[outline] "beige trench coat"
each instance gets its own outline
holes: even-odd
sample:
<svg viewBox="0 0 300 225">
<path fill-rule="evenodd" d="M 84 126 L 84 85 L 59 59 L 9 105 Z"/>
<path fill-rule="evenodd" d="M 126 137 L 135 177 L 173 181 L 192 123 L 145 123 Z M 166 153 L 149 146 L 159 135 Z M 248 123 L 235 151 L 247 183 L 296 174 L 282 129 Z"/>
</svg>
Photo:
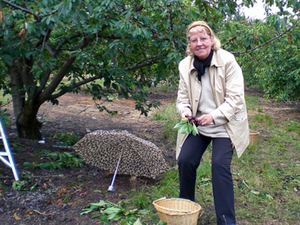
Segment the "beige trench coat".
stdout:
<svg viewBox="0 0 300 225">
<path fill-rule="evenodd" d="M 220 49 L 214 52 L 209 71 L 210 81 L 214 100 L 217 106 L 228 121 L 228 123 L 224 125 L 227 132 L 236 150 L 238 158 L 242 155 L 249 143 L 249 130 L 246 105 L 244 95 L 244 80 L 241 68 L 236 61 L 234 55 L 224 50 Z M 181 114 L 182 110 L 186 108 L 190 108 L 193 115 L 196 115 L 201 92 L 201 82 L 198 81 L 197 72 L 193 64 L 194 59 L 192 56 L 188 56 L 179 63 L 180 80 L 178 90 L 178 95 L 176 105 L 178 113 Z M 176 151 L 176 159 L 178 159 L 182 146 L 188 135 L 189 134 L 182 134 L 178 131 Z"/>
</svg>

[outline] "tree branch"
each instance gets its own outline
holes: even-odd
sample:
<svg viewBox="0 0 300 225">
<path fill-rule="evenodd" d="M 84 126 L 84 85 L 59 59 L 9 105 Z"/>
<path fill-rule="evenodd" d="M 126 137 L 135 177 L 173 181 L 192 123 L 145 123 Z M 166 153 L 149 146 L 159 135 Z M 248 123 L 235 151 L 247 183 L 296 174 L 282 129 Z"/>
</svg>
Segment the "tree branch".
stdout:
<svg viewBox="0 0 300 225">
<path fill-rule="evenodd" d="M 121 36 L 109 35 L 103 35 L 99 32 L 98 31 L 98 36 L 104 39 L 122 39 L 122 37 Z"/>
<path fill-rule="evenodd" d="M 70 39 L 75 39 L 73 38 L 81 37 L 83 34 L 79 32 L 79 33 L 72 35 L 68 37 L 57 46 L 53 53 L 52 58 L 56 58 L 56 57 L 61 50 L 64 45 L 69 42 Z M 48 68 L 46 75 L 41 84 L 37 90 L 36 95 L 37 96 L 42 92 L 45 87 L 51 72 L 50 68 L 49 70 Z M 90 34 L 86 34 L 84 38 L 80 44 L 78 45 L 77 49 L 82 49 L 88 45 L 91 41 L 92 39 Z M 62 80 L 66 73 L 64 74 L 59 71 L 55 78 L 51 83 L 49 86 L 56 86 L 55 89 L 59 84 L 61 80 Z M 67 61 L 72 62 L 69 66 L 71 66 L 76 59 L 74 60 L 72 57 L 74 56 L 70 56 L 67 60 Z M 61 96 L 62 95 L 60 91 L 57 95 L 57 96 Z M 108 26 L 103 26 L 102 30 L 103 30 Z M 97 32 L 99 33 L 95 36 L 97 37 L 100 32 Z M 49 97 L 52 99 L 53 99 L 53 97 Z M 62 65 L 65 66 L 65 65 L 66 64 Z"/>
<path fill-rule="evenodd" d="M 51 57 L 52 59 L 53 57 L 55 52 L 54 51 L 49 45 L 45 44 L 45 46 L 47 49 Z"/>
<path fill-rule="evenodd" d="M 136 63 L 135 65 L 127 67 L 126 69 L 125 67 L 125 71 L 129 71 L 145 67 L 153 64 L 158 60 L 158 56 L 154 56 L 156 57 L 147 58 Z M 162 55 L 164 56 L 168 55 L 166 54 Z"/>
<path fill-rule="evenodd" d="M 91 77 L 81 81 L 73 84 L 73 85 L 70 86 L 70 88 L 74 89 L 88 83 L 97 79 L 100 79 L 101 77 L 101 75 L 99 75 L 97 76 Z M 57 98 L 65 94 L 67 92 L 65 91 L 61 91 L 53 95 L 50 95 L 52 96 L 48 99 L 52 100 Z"/>
<path fill-rule="evenodd" d="M 158 60 L 158 56 L 156 56 L 154 57 L 145 59 L 137 63 L 133 66 L 131 66 L 124 69 L 127 71 L 128 71 L 141 68 L 147 66 L 151 65 L 157 61 Z M 71 89 L 74 89 L 88 83 L 97 79 L 99 79 L 103 76 L 99 75 L 97 76 L 90 77 L 79 82 L 75 83 L 70 86 Z M 61 96 L 67 92 L 65 91 L 61 91 L 53 95 L 49 98 L 50 100 L 55 99 Z M 163 54 L 166 55 L 168 54 Z M 145 62 L 146 61 L 148 62 Z"/>
<path fill-rule="evenodd" d="M 50 15 L 54 14 L 59 10 L 55 10 L 51 12 L 44 15 L 43 17 L 46 17 Z"/>
<path fill-rule="evenodd" d="M 43 102 L 47 100 L 55 90 L 69 70 L 76 59 L 76 56 L 72 55 L 69 56 L 69 57 L 58 72 L 52 81 L 49 85 L 44 92 L 43 91 L 39 97 L 41 102 Z M 84 48 L 90 43 L 91 39 L 90 35 L 88 33 L 80 43 L 77 48 L 78 49 L 82 49 Z M 37 92 L 38 93 L 40 93 L 43 89 L 45 87 L 40 86 Z"/>
<path fill-rule="evenodd" d="M 69 56 L 69 57 L 63 65 L 47 88 L 39 95 L 39 99 L 41 103 L 47 100 L 55 90 L 56 88 L 60 83 L 65 75 L 66 75 L 74 61 L 76 60 L 76 57 L 72 55 Z M 40 90 L 38 90 L 38 94 L 40 91 Z M 38 88 L 40 89 L 40 87 Z"/>
<path fill-rule="evenodd" d="M 77 33 L 77 34 L 72 35 L 66 38 L 59 44 L 55 50 L 55 57 L 61 49 L 63 45 L 64 46 L 67 42 L 68 44 L 69 40 L 74 38 L 81 37 L 82 35 L 81 33 Z"/>
<path fill-rule="evenodd" d="M 81 37 L 83 34 L 79 32 L 68 37 L 60 43 L 52 53 L 51 57 L 54 58 L 55 58 L 62 49 L 62 47 L 72 39 L 79 37 Z M 36 94 L 39 95 L 45 87 L 49 77 L 52 71 L 49 69 L 48 69 L 44 78 L 41 84 L 37 90 Z M 77 48 L 77 49 L 81 49 L 88 45 L 91 41 L 91 36 L 90 34 L 86 34 L 83 40 L 79 45 Z M 100 33 L 99 31 L 96 35 L 96 39 L 98 39 L 98 34 Z M 102 29 L 103 30 L 108 26 L 103 26 Z M 47 37 L 47 41 L 48 39 L 50 37 Z M 50 36 L 50 33 L 49 34 Z M 57 78 L 57 75 L 56 76 Z"/>
<path fill-rule="evenodd" d="M 297 23 L 300 19 L 300 17 L 298 17 L 298 18 L 295 22 L 289 29 L 277 36 L 271 39 L 260 45 L 256 47 L 245 51 L 239 52 L 230 52 L 233 54 L 242 54 L 251 52 L 262 47 L 275 40 L 281 37 L 285 34 L 292 30 L 293 28 Z"/>
<path fill-rule="evenodd" d="M 170 21 L 170 31 L 174 32 L 174 29 L 173 24 L 174 26 L 173 21 L 173 17 L 171 11 L 172 10 L 169 10 L 169 14 L 168 17 Z M 173 34 L 171 39 L 172 40 L 170 40 L 172 44 L 174 49 L 176 50 L 176 46 L 174 36 Z"/>
<path fill-rule="evenodd" d="M 56 58 L 57 55 L 61 49 L 61 48 L 64 44 L 68 42 L 68 39 L 70 39 L 81 36 L 81 34 L 79 33 L 74 35 L 73 35 L 68 38 L 66 38 L 63 42 L 59 44 L 55 50 L 51 52 L 52 54 L 51 53 L 51 58 Z M 49 67 L 47 70 L 44 78 L 36 92 L 36 96 L 38 96 L 42 91 L 46 85 L 49 77 L 52 71 Z M 47 47 L 48 47 L 47 44 L 46 47 Z M 48 48 L 46 49 L 48 49 L 49 52 L 49 50 Z"/>
<path fill-rule="evenodd" d="M 30 14 L 34 16 L 36 20 L 40 21 L 41 19 L 40 17 L 33 12 L 29 10 L 15 4 L 5 0 L 0 0 L 0 2 L 2 2 L 13 7 L 14 8 L 18 9 L 22 11 Z"/>
<path fill-rule="evenodd" d="M 40 39 L 35 45 L 35 47 L 37 47 L 46 42 L 49 38 L 52 31 L 51 29 L 47 29 L 46 35 L 44 36 L 45 35 L 41 35 Z"/>
</svg>

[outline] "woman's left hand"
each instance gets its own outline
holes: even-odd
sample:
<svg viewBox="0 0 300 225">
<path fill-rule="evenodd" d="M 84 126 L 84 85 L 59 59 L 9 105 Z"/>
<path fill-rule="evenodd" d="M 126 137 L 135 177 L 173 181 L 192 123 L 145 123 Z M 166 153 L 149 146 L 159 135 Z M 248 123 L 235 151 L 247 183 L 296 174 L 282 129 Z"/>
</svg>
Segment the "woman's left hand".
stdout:
<svg viewBox="0 0 300 225">
<path fill-rule="evenodd" d="M 198 118 L 198 120 L 201 126 L 205 126 L 209 125 L 214 121 L 213 117 L 209 114 L 206 114 L 202 115 L 202 116 Z"/>
</svg>

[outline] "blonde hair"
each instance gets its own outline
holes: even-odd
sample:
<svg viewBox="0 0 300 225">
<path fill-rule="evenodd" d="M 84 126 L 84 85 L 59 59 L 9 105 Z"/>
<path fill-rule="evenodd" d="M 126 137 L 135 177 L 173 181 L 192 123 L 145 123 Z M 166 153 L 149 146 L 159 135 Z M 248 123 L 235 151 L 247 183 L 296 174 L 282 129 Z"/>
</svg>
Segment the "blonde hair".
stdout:
<svg viewBox="0 0 300 225">
<path fill-rule="evenodd" d="M 212 36 L 214 40 L 214 42 L 211 49 L 216 50 L 220 49 L 221 45 L 221 44 L 220 40 L 216 37 L 213 31 L 206 22 L 202 21 L 195 21 L 188 26 L 186 31 L 187 41 L 188 43 L 186 51 L 187 54 L 193 56 L 193 53 L 191 49 L 189 40 L 190 36 L 194 33 L 200 32 L 200 33 L 204 32 L 208 34 L 211 38 Z"/>
</svg>

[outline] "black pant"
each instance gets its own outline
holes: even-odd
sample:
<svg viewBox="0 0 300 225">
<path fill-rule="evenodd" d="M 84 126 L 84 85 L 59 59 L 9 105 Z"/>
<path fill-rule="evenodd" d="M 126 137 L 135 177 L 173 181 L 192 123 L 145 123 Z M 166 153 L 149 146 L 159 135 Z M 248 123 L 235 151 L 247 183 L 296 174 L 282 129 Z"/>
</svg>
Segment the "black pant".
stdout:
<svg viewBox="0 0 300 225">
<path fill-rule="evenodd" d="M 189 135 L 182 147 L 178 160 L 180 185 L 180 198 L 189 199 L 193 201 L 195 200 L 195 194 L 196 172 L 203 154 L 212 140 L 212 179 L 214 202 L 218 225 L 229 224 L 234 224 L 236 223 L 234 207 L 234 194 L 232 177 L 230 168 L 233 152 L 232 144 L 230 138 L 210 138 L 200 134 L 196 136 Z"/>
</svg>

